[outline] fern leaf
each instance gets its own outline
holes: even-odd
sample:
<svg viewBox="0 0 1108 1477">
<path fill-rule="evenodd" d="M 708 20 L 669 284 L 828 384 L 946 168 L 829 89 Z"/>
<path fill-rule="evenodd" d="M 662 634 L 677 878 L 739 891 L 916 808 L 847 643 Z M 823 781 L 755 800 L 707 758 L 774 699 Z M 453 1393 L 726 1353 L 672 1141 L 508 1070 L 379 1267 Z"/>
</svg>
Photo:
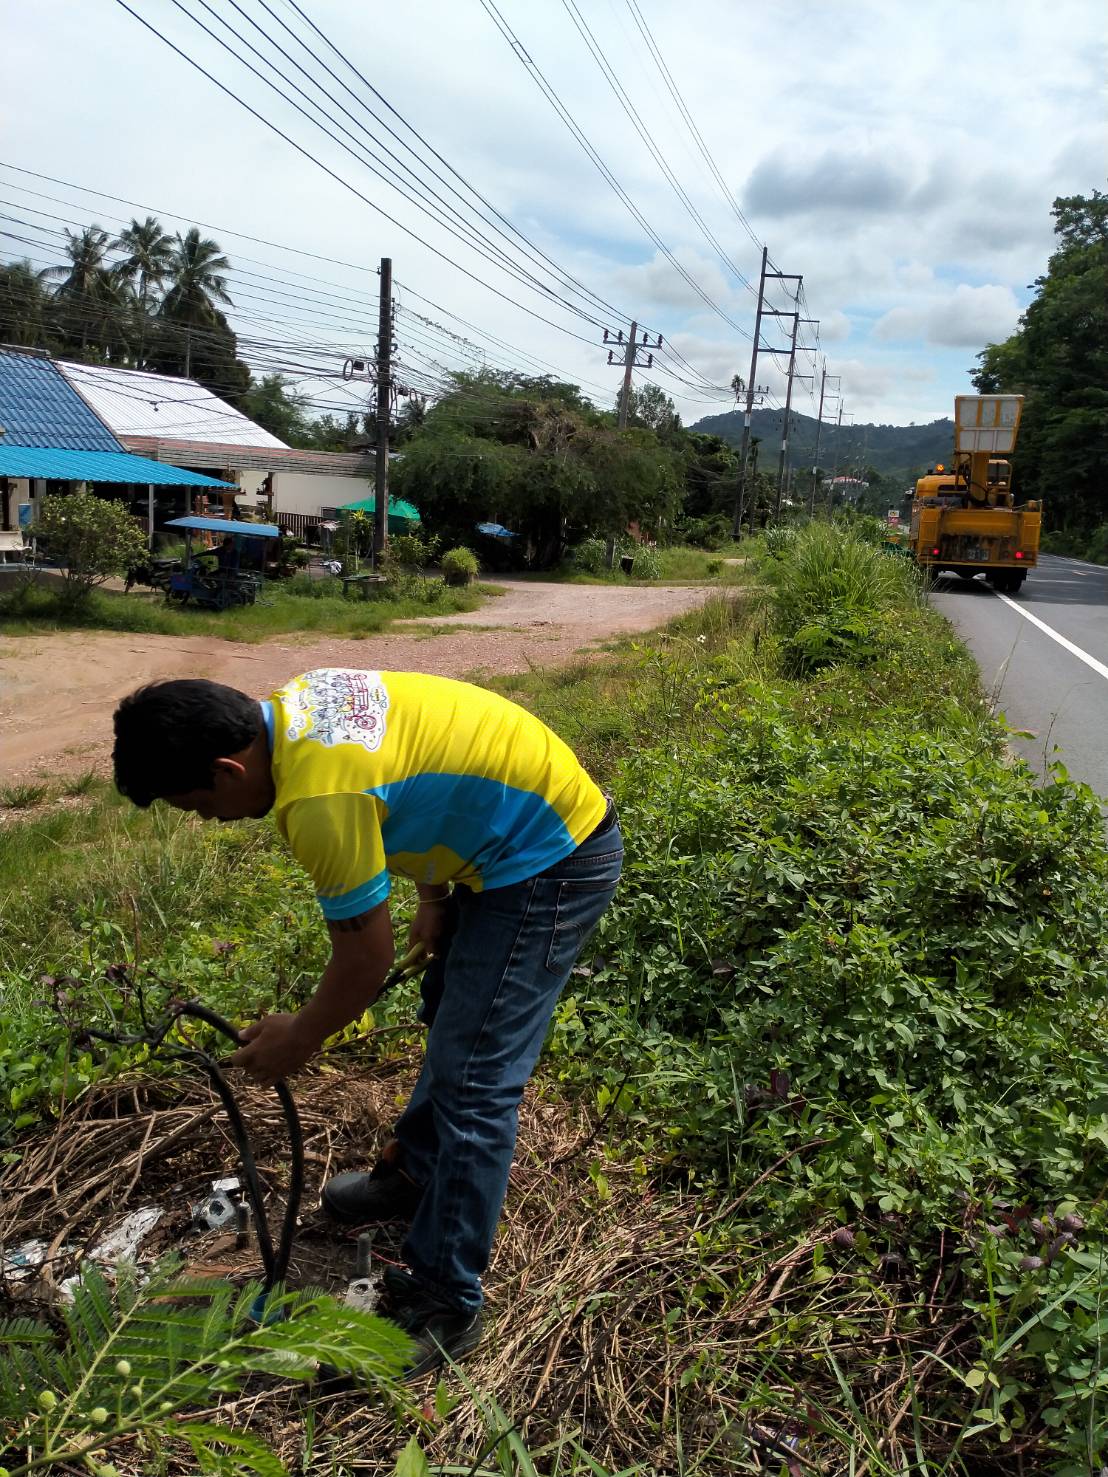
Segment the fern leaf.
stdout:
<svg viewBox="0 0 1108 1477">
<path fill-rule="evenodd" d="M 242 1355 L 250 1368 L 269 1371 L 272 1367 L 267 1356 L 273 1354 L 325 1363 L 343 1373 L 355 1374 L 374 1381 L 388 1382 L 399 1377 L 411 1355 L 411 1343 L 407 1336 L 389 1322 L 370 1314 L 365 1314 L 327 1298 L 307 1306 L 288 1319 L 257 1329 L 243 1346 Z M 285 1363 L 279 1373 L 289 1368 Z"/>
<path fill-rule="evenodd" d="M 228 1427 L 198 1422 L 185 1422 L 174 1429 L 188 1440 L 201 1472 L 219 1477 L 288 1477 L 287 1468 L 259 1439 L 243 1431 L 236 1431 Z"/>
</svg>

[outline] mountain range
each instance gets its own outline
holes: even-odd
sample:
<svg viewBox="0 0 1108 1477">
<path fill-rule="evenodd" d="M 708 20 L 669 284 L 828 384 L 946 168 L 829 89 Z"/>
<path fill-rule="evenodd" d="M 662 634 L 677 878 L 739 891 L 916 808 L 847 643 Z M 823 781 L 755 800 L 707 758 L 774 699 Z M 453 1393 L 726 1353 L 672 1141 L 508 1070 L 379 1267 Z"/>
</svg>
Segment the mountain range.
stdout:
<svg viewBox="0 0 1108 1477">
<path fill-rule="evenodd" d="M 849 424 L 837 428 L 833 421 L 824 421 L 820 441 L 819 464 L 825 472 L 860 473 L 870 468 L 907 486 L 938 461 L 949 461 L 953 450 L 954 423 L 946 417 L 924 425 Z M 784 419 L 782 410 L 757 409 L 752 412 L 751 435 L 760 438 L 759 459 L 761 470 L 776 471 Z M 793 412 L 788 454 L 792 467 L 812 467 L 816 441 L 817 418 Z M 737 448 L 741 441 L 744 414 L 739 410 L 705 418 L 690 426 L 691 431 L 715 435 Z"/>
</svg>

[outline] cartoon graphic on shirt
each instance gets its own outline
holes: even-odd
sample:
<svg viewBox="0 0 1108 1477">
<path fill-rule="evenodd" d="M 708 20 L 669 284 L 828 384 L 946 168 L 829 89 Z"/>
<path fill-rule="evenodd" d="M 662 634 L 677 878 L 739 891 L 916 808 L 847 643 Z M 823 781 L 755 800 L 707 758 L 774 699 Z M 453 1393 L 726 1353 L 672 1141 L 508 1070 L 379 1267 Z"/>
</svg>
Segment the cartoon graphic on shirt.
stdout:
<svg viewBox="0 0 1108 1477">
<path fill-rule="evenodd" d="M 389 694 L 379 672 L 322 668 L 306 674 L 300 684 L 291 684 L 286 690 L 285 712 L 288 717 L 287 737 L 294 741 L 308 736 L 326 748 L 343 743 L 356 743 L 373 753 L 379 748 L 385 736 Z"/>
</svg>

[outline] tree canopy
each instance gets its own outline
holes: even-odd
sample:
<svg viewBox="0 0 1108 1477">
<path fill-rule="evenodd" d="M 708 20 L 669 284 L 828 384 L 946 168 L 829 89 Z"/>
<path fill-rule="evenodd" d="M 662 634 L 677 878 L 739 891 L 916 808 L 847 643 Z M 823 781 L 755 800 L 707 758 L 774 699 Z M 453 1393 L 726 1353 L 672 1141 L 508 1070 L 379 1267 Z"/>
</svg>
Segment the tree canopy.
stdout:
<svg viewBox="0 0 1108 1477">
<path fill-rule="evenodd" d="M 1091 196 L 1058 197 L 1053 206 L 1057 243 L 1044 275 L 1036 280 L 1037 295 L 1024 313 L 1017 331 L 1004 342 L 987 346 L 972 377 L 978 391 L 1022 393 L 1026 397 L 1019 440 L 1014 460 L 1016 483 L 1023 498 L 1041 497 L 1051 526 L 1086 530 L 1105 521 L 1103 478 L 1108 459 L 1108 196 L 1095 189 Z"/>
<path fill-rule="evenodd" d="M 618 535 L 632 522 L 654 531 L 677 515 L 682 482 L 679 458 L 651 431 L 638 427 L 618 432 L 613 415 L 596 411 L 577 386 L 546 378 L 485 370 L 451 376 L 452 387 L 414 429 L 390 478 L 395 493 L 416 503 L 425 519 L 448 540 L 472 542 L 474 525 L 485 520 L 510 526 L 539 566 L 555 561 L 568 537 L 587 533 Z"/>
</svg>

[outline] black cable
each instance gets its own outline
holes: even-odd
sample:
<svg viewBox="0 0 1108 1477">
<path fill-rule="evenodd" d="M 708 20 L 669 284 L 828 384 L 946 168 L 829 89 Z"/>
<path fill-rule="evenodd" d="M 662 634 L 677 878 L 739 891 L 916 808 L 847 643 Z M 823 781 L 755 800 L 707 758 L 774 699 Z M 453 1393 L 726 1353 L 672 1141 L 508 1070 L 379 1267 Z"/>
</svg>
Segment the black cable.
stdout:
<svg viewBox="0 0 1108 1477">
<path fill-rule="evenodd" d="M 289 1137 L 290 1171 L 284 1215 L 276 1253 L 273 1244 L 250 1137 L 233 1092 L 216 1058 L 199 1047 L 189 1045 L 166 1047 L 167 1054 L 201 1065 L 227 1113 L 243 1170 L 247 1196 L 253 1210 L 259 1249 L 265 1273 L 264 1294 L 285 1281 L 290 1260 L 304 1181 L 304 1147 L 302 1129 L 293 1097 L 283 1078 L 273 1084 L 282 1108 Z M 196 1000 L 176 1004 L 156 1023 L 137 1033 L 108 1032 L 94 1028 L 84 1028 L 80 1040 L 97 1040 L 116 1045 L 148 1045 L 153 1051 L 162 1046 L 168 1033 L 183 1015 L 201 1021 L 225 1036 L 238 1047 L 246 1044 L 237 1030 L 218 1013 Z"/>
<path fill-rule="evenodd" d="M 523 304 L 463 266 L 389 213 L 368 196 L 279 128 L 270 120 L 240 97 L 180 47 L 172 41 L 123 0 L 116 0 L 117 4 L 228 97 L 277 135 L 298 153 L 321 169 L 330 177 L 393 225 L 452 267 L 505 301 L 561 332 L 593 346 L 593 340 L 548 318 Z"/>
<path fill-rule="evenodd" d="M 604 322 L 561 296 L 482 233 L 408 167 L 316 79 L 311 79 L 320 92 L 381 150 L 401 166 L 409 180 L 377 155 L 368 154 L 366 149 L 344 125 L 221 16 L 204 0 L 194 0 L 235 38 L 351 143 L 347 142 L 303 108 L 247 58 L 241 55 L 184 5 L 184 0 L 169 0 L 182 13 L 306 119 L 438 225 L 512 278 L 598 327 L 607 327 Z M 262 34 L 284 57 L 291 57 L 262 30 Z M 293 62 L 306 78 L 304 68 Z M 443 217 L 452 216 L 456 224 Z"/>
</svg>

